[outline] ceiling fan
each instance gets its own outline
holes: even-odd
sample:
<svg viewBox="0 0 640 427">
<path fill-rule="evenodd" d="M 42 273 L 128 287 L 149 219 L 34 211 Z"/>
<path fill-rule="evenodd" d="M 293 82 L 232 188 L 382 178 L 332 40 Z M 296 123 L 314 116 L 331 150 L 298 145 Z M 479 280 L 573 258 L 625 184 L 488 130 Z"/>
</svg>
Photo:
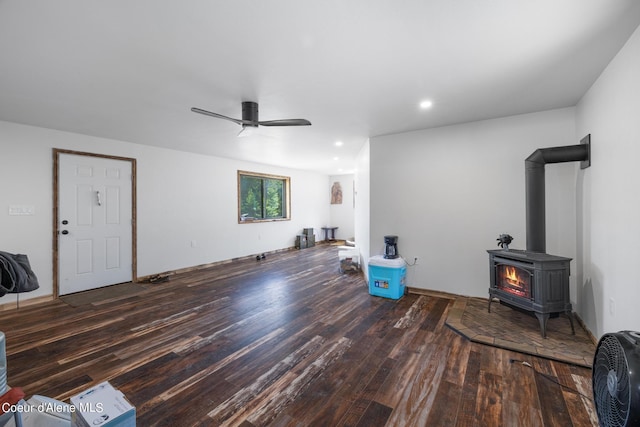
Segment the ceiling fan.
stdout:
<svg viewBox="0 0 640 427">
<path fill-rule="evenodd" d="M 242 119 L 237 119 L 226 116 L 198 108 L 194 107 L 190 110 L 200 114 L 231 121 L 242 126 L 243 128 L 238 136 L 243 136 L 247 130 L 250 130 L 259 126 L 308 126 L 312 123 L 305 119 L 284 119 L 264 121 L 259 121 L 258 108 L 258 103 L 247 101 L 242 103 Z"/>
</svg>

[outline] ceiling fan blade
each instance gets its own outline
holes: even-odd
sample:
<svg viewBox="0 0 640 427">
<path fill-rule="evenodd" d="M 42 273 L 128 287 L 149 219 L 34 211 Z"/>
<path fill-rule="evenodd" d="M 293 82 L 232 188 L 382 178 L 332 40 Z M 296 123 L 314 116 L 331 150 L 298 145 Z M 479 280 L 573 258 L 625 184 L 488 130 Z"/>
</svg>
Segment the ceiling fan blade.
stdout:
<svg viewBox="0 0 640 427">
<path fill-rule="evenodd" d="M 306 126 L 311 125 L 311 122 L 305 119 L 283 119 L 279 120 L 261 121 L 257 123 L 262 126 Z"/>
<path fill-rule="evenodd" d="M 228 120 L 240 125 L 246 124 L 249 125 L 255 125 L 255 123 L 246 121 L 244 120 L 236 119 L 216 113 L 215 113 L 205 110 L 198 108 L 194 107 L 190 109 L 192 110 L 190 111 L 201 114 L 217 118 Z"/>
<path fill-rule="evenodd" d="M 305 119 L 287 119 L 263 121 L 258 121 L 258 104 L 254 102 L 242 102 L 242 119 L 237 119 L 194 107 L 191 108 L 191 111 L 201 114 L 230 121 L 243 126 L 257 127 L 258 125 L 265 126 L 308 126 L 312 123 Z"/>
</svg>

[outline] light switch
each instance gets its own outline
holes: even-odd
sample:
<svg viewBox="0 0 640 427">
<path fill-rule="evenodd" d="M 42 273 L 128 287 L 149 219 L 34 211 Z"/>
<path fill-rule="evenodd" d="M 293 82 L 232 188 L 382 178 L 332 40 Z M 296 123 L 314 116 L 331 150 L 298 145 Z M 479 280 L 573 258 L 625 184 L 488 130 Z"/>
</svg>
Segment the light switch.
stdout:
<svg viewBox="0 0 640 427">
<path fill-rule="evenodd" d="M 14 216 L 18 215 L 22 216 L 27 215 L 34 215 L 35 213 L 35 206 L 31 205 L 10 205 L 9 208 L 9 215 L 14 215 Z"/>
</svg>

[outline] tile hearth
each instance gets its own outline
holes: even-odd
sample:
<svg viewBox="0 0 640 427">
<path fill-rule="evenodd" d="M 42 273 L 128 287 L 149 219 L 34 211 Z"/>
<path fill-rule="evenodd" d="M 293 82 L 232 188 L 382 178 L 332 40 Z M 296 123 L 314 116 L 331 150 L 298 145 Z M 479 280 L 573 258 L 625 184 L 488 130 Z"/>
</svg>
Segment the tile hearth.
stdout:
<svg viewBox="0 0 640 427">
<path fill-rule="evenodd" d="M 539 323 L 535 316 L 502 305 L 496 302 L 492 306 L 490 314 L 487 310 L 488 299 L 480 298 L 456 297 L 454 304 L 450 308 L 446 323 L 451 328 L 471 341 L 476 342 L 591 368 L 595 347 L 586 331 L 576 322 L 575 335 L 572 334 L 570 325 L 565 315 L 561 315 L 557 318 L 550 319 L 547 325 L 547 338 L 541 338 L 540 333 Z"/>
</svg>

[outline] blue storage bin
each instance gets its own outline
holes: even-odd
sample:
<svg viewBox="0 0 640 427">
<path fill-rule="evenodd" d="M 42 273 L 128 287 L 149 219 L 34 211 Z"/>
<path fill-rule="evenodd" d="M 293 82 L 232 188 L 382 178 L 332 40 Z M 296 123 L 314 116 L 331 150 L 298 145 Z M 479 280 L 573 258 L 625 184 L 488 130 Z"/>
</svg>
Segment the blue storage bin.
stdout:
<svg viewBox="0 0 640 427">
<path fill-rule="evenodd" d="M 369 259 L 368 269 L 369 275 L 369 292 L 371 295 L 394 299 L 399 299 L 404 295 L 406 278 L 406 265 L 404 259 L 400 258 L 392 259 L 386 259 L 382 256 L 374 256 Z"/>
</svg>

